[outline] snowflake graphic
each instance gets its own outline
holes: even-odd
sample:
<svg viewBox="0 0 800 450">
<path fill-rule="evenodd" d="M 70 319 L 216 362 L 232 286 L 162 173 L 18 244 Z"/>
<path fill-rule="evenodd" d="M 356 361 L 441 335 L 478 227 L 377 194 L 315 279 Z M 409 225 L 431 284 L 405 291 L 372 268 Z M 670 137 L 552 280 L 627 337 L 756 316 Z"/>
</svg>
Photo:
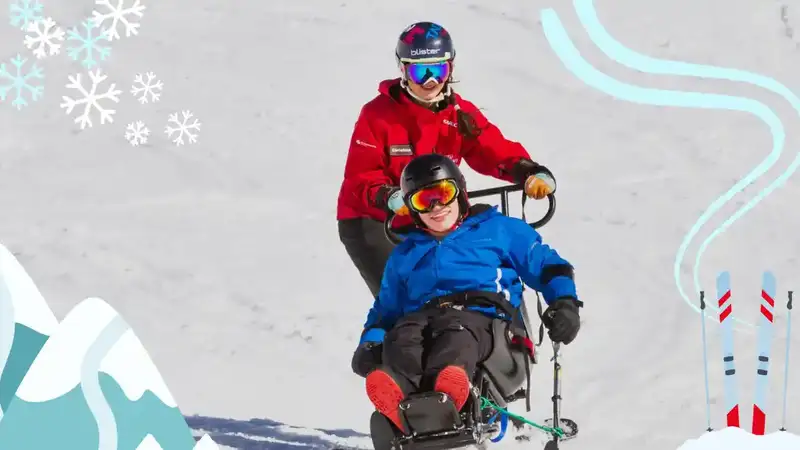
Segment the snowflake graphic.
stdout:
<svg viewBox="0 0 800 450">
<path fill-rule="evenodd" d="M 24 43 L 28 49 L 32 49 L 35 56 L 40 59 L 60 53 L 61 44 L 56 42 L 64 41 L 64 31 L 61 27 L 57 26 L 55 21 L 49 17 L 48 18 L 30 23 L 26 29 L 26 31 L 33 34 L 33 36 L 29 35 L 25 36 Z"/>
<path fill-rule="evenodd" d="M 189 111 L 182 111 L 183 120 L 178 120 L 178 113 L 174 113 L 169 115 L 168 123 L 172 123 L 176 125 L 174 128 L 168 125 L 165 129 L 165 132 L 171 139 L 173 134 L 177 132 L 178 136 L 173 141 L 177 146 L 184 145 L 184 135 L 188 136 L 189 143 L 195 143 L 197 140 L 198 133 L 192 134 L 189 130 L 195 130 L 199 132 L 201 125 L 196 118 L 191 124 L 189 121 L 194 115 Z"/>
<path fill-rule="evenodd" d="M 32 22 L 42 19 L 42 15 L 43 5 L 37 0 L 13 0 L 10 4 L 9 10 L 10 12 L 10 21 L 11 25 L 21 30 L 25 30 L 29 25 Z"/>
<path fill-rule="evenodd" d="M 107 79 L 107 75 L 102 74 L 101 68 L 89 72 L 89 77 L 91 81 L 91 86 L 87 92 L 82 83 L 81 74 L 68 77 L 70 82 L 65 86 L 69 89 L 77 90 L 83 97 L 77 100 L 64 96 L 62 97 L 64 101 L 59 107 L 66 109 L 66 114 L 71 114 L 74 108 L 78 105 L 84 105 L 83 111 L 79 116 L 75 118 L 75 123 L 79 123 L 82 130 L 87 126 L 92 127 L 93 124 L 90 116 L 93 108 L 100 112 L 101 125 L 107 122 L 112 123 L 116 110 L 103 108 L 100 103 L 101 100 L 108 99 L 118 104 L 119 98 L 120 90 L 115 89 L 116 84 L 112 83 L 105 93 L 101 94 L 97 94 L 98 86 Z"/>
<path fill-rule="evenodd" d="M 92 20 L 99 26 L 110 20 L 111 22 L 110 26 L 104 28 L 104 32 L 110 41 L 121 39 L 117 27 L 121 21 L 125 28 L 125 36 L 138 35 L 139 23 L 135 23 L 128 20 L 128 16 L 136 16 L 140 18 L 143 16 L 143 11 L 147 8 L 140 4 L 140 0 L 135 0 L 133 6 L 127 8 L 123 6 L 126 0 L 116 0 L 116 7 L 110 3 L 114 0 L 96 0 L 95 5 L 104 6 L 109 12 L 105 13 L 101 13 L 96 10 L 92 11 Z"/>
<path fill-rule="evenodd" d="M 150 133 L 150 130 L 146 127 L 142 121 L 137 121 L 137 122 L 128 124 L 126 128 L 125 138 L 131 145 L 135 147 L 141 144 L 146 144 Z"/>
<path fill-rule="evenodd" d="M 31 84 L 31 80 L 36 79 L 43 80 L 44 76 L 41 69 L 34 64 L 28 73 L 23 73 L 23 66 L 28 61 L 19 54 L 10 61 L 15 70 L 14 73 L 9 72 L 5 63 L 0 64 L 0 101 L 5 101 L 10 91 L 14 91 L 14 99 L 11 104 L 19 110 L 29 104 L 25 97 L 25 92 L 29 93 L 32 101 L 38 100 L 43 92 L 43 86 L 36 86 Z M 8 80 L 12 84 L 3 84 L 3 80 Z"/>
<path fill-rule="evenodd" d="M 153 72 L 147 72 L 146 75 L 147 79 L 145 81 L 142 74 L 137 74 L 134 80 L 134 84 L 130 92 L 135 96 L 141 94 L 141 95 L 138 99 L 142 105 L 148 102 L 148 94 L 150 96 L 149 101 L 156 102 L 160 100 L 161 91 L 163 88 L 163 81 L 152 82 L 157 79 Z"/>
<path fill-rule="evenodd" d="M 80 34 L 77 27 L 73 27 L 68 33 L 67 41 L 75 41 L 80 44 L 77 46 L 69 46 L 67 52 L 69 57 L 76 61 L 83 56 L 80 60 L 82 66 L 90 69 L 99 64 L 97 57 L 102 61 L 107 59 L 111 51 L 110 47 L 100 45 L 100 42 L 108 42 L 109 38 L 101 31 L 95 33 L 92 31 L 100 28 L 90 18 L 81 23 L 81 26 L 86 33 Z"/>
</svg>

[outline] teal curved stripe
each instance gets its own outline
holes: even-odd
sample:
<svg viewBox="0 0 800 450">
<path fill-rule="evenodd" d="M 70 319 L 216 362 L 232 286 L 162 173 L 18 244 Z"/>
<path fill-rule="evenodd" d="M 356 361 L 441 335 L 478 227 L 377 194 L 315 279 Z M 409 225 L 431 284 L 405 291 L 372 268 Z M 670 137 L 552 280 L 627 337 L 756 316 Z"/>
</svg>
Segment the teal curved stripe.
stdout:
<svg viewBox="0 0 800 450">
<path fill-rule="evenodd" d="M 612 96 L 636 103 L 660 106 L 672 106 L 741 111 L 755 115 L 768 125 L 773 137 L 773 148 L 771 153 L 748 174 L 714 202 L 694 225 L 685 238 L 679 250 L 674 267 L 675 280 L 680 294 L 687 304 L 699 313 L 699 308 L 686 295 L 680 283 L 680 264 L 692 239 L 711 216 L 736 194 L 768 170 L 778 159 L 782 152 L 785 136 L 784 128 L 779 118 L 766 106 L 754 100 L 733 96 L 643 88 L 623 83 L 600 72 L 581 58 L 553 9 L 542 10 L 541 17 L 546 36 L 551 46 L 568 69 L 585 83 Z M 657 60 L 639 55 L 624 48 L 610 38 L 596 19 L 591 1 L 575 0 L 580 18 L 595 43 L 608 55 L 618 61 L 623 60 L 627 66 L 655 73 L 702 76 L 752 82 L 773 87 L 782 86 L 768 78 L 736 70 L 693 65 L 684 63 Z M 644 64 L 649 70 L 642 69 L 642 59 L 659 63 L 650 65 Z M 753 326 L 734 317 L 740 324 Z M 738 218 L 745 212 L 740 210 Z M 626 51 L 621 53 L 620 48 Z M 783 89 L 791 95 L 790 91 Z"/>
<path fill-rule="evenodd" d="M 627 48 L 611 37 L 599 21 L 592 0 L 574 0 L 575 8 L 581 22 L 595 45 L 610 58 L 620 64 L 636 70 L 648 73 L 691 76 L 742 82 L 758 86 L 782 97 L 800 114 L 800 99 L 790 90 L 780 83 L 768 77 L 739 70 L 692 64 L 674 61 L 661 60 L 639 54 Z M 784 183 L 796 171 L 800 161 L 796 160 L 774 182 L 759 193 L 750 201 L 738 210 L 721 225 L 712 231 L 699 247 L 694 263 L 693 280 L 696 291 L 700 290 L 699 274 L 702 257 L 710 243 L 775 189 Z M 678 269 L 685 256 L 685 251 L 695 234 L 690 232 L 685 237 L 675 260 L 675 283 L 680 287 L 680 277 Z M 692 230 L 704 225 L 710 215 L 717 211 L 710 208 L 699 218 Z M 777 137 L 773 132 L 773 142 L 780 142 L 781 150 L 785 140 L 785 133 Z M 737 323 L 753 326 L 736 318 L 732 315 Z M 690 302 L 698 313 L 700 309 Z M 718 307 L 711 307 L 717 311 Z M 732 194 L 739 193 L 740 189 Z"/>
</svg>

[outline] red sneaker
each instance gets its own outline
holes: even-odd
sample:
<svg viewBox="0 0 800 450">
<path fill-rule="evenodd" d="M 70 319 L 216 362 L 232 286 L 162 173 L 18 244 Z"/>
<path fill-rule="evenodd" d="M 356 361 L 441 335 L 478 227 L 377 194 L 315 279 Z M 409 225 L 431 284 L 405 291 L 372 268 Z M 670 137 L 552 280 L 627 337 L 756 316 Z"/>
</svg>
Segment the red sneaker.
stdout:
<svg viewBox="0 0 800 450">
<path fill-rule="evenodd" d="M 434 388 L 435 391 L 447 394 L 454 403 L 458 411 L 460 411 L 468 399 L 470 390 L 470 381 L 466 372 L 463 368 L 456 366 L 448 366 L 439 372 L 435 381 Z"/>
<path fill-rule="evenodd" d="M 378 411 L 392 421 L 399 430 L 404 431 L 405 429 L 400 418 L 399 405 L 405 397 L 404 392 L 393 377 L 385 371 L 379 369 L 373 371 L 366 376 L 366 389 L 368 397 Z"/>
</svg>

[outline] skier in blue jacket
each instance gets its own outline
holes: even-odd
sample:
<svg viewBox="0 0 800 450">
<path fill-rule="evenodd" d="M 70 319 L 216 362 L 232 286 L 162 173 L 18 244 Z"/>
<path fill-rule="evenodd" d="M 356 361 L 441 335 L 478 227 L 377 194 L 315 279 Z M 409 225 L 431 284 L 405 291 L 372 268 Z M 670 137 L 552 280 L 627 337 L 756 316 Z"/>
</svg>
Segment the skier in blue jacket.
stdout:
<svg viewBox="0 0 800 450">
<path fill-rule="evenodd" d="M 543 243 L 540 235 L 523 220 L 503 215 L 490 205 L 483 204 L 469 205 L 465 179 L 455 163 L 444 155 L 430 154 L 417 157 L 408 164 L 400 177 L 404 199 L 416 226 L 394 250 L 386 264 L 379 293 L 369 311 L 359 345 L 353 356 L 352 367 L 355 373 L 366 378 L 367 395 L 378 410 L 403 431 L 398 405 L 411 392 L 430 389 L 448 394 L 459 411 L 468 399 L 471 380 L 479 362 L 488 357 L 493 345 L 492 322 L 494 318 L 512 319 L 508 314 L 522 303 L 522 281 L 543 295 L 548 308 L 542 316 L 552 341 L 570 344 L 580 329 L 579 308 L 583 306 L 576 293 L 572 265 Z"/>
</svg>

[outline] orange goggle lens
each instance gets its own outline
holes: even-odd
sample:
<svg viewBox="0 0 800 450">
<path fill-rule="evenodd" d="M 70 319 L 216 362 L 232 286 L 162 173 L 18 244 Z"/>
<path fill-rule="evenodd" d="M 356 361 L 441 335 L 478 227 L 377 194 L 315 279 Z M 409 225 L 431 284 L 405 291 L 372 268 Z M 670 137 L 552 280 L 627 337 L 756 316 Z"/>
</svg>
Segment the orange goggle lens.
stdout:
<svg viewBox="0 0 800 450">
<path fill-rule="evenodd" d="M 422 188 L 413 193 L 409 198 L 409 204 L 411 209 L 419 213 L 423 213 L 430 212 L 437 203 L 446 206 L 453 202 L 456 198 L 459 192 L 458 187 L 453 180 L 443 180 Z"/>
</svg>

